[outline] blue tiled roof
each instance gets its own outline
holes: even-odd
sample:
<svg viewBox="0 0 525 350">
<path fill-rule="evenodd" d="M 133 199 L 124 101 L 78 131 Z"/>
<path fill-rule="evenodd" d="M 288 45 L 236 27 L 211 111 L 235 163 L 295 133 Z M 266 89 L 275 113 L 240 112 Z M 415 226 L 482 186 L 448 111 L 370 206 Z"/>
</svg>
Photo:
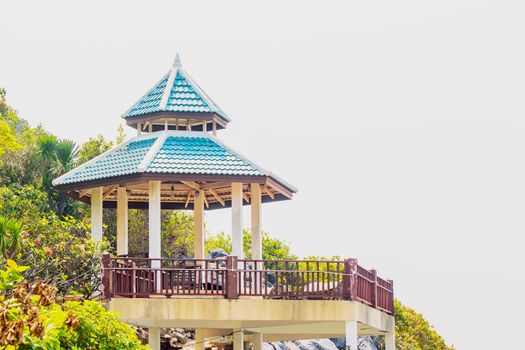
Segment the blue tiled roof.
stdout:
<svg viewBox="0 0 525 350">
<path fill-rule="evenodd" d="M 145 172 L 158 173 L 189 174 L 224 175 L 254 175 L 256 176 L 267 175 L 265 171 L 244 159 L 216 141 L 208 137 L 187 137 L 169 136 L 166 140 Z"/>
<path fill-rule="evenodd" d="M 176 131 L 163 131 L 157 133 L 135 137 L 126 143 L 111 150 L 105 154 L 90 161 L 55 180 L 53 184 L 57 186 L 83 182 L 144 172 L 148 173 L 169 174 L 219 175 L 242 176 L 270 176 L 268 172 L 241 156 L 223 144 L 216 138 L 208 133 Z M 138 169 L 141 164 L 145 169 Z M 154 146 L 155 142 L 163 143 Z"/>
<path fill-rule="evenodd" d="M 125 113 L 124 117 L 131 117 L 145 114 L 149 113 L 158 112 L 160 107 L 161 99 L 167 83 L 169 74 L 167 74 L 131 108 Z"/>
<path fill-rule="evenodd" d="M 122 116 L 127 118 L 152 113 L 165 111 L 170 112 L 177 112 L 190 113 L 194 112 L 207 113 L 215 113 L 222 117 L 225 121 L 231 121 L 228 117 L 211 99 L 193 80 L 186 72 L 177 67 L 175 74 L 172 85 L 167 87 L 168 82 L 170 81 L 168 72 L 164 77 Z M 166 88 L 169 88 L 169 96 L 163 107 L 162 103 L 162 97 Z"/>
<path fill-rule="evenodd" d="M 59 185 L 82 182 L 132 174 L 137 172 L 137 168 L 151 147 L 157 139 L 157 137 L 150 137 L 137 140 L 131 140 L 123 145 L 113 149 L 106 153 L 78 167 L 70 172 L 55 180 L 52 184 Z"/>
</svg>

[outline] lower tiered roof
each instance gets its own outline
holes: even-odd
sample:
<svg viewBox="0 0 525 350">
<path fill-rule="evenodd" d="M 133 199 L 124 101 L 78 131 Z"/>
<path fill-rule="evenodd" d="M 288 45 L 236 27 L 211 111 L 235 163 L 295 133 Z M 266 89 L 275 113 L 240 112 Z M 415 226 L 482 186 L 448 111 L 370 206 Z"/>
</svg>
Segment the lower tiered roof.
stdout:
<svg viewBox="0 0 525 350">
<path fill-rule="evenodd" d="M 129 140 L 56 179 L 53 183 L 56 187 L 74 197 L 86 200 L 89 195 L 86 189 L 105 185 L 105 207 L 111 207 L 115 205 L 117 186 L 124 186 L 129 189 L 129 207 L 146 207 L 148 202 L 147 189 L 147 180 L 162 180 L 162 207 L 178 209 L 190 208 L 193 201 L 192 193 L 196 190 L 204 189 L 207 194 L 206 200 L 207 208 L 217 208 L 230 205 L 231 182 L 240 182 L 245 184 L 245 200 L 249 203 L 250 189 L 249 183 L 258 183 L 263 185 L 263 201 L 289 199 L 298 190 L 294 187 L 237 153 L 211 134 L 202 132 L 174 131 L 163 131 L 141 135 Z"/>
</svg>

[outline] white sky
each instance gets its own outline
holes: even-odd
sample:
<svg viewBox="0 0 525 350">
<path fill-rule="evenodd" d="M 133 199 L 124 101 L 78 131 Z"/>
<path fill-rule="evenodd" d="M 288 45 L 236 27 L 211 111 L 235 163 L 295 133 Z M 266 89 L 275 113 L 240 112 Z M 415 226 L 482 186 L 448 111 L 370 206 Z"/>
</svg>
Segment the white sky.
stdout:
<svg viewBox="0 0 525 350">
<path fill-rule="evenodd" d="M 264 206 L 264 228 L 289 241 L 297 254 L 357 256 L 363 265 L 378 268 L 380 275 L 394 278 L 398 298 L 425 315 L 457 349 L 519 348 L 525 307 L 521 299 L 525 289 L 524 258 L 525 167 L 523 163 L 525 95 L 524 2 L 503 0 L 381 1 L 160 1 L 93 1 L 82 3 L 70 1 L 0 1 L 1 22 L 0 85 L 8 89 L 8 99 L 31 124 L 41 123 L 54 134 L 81 142 L 99 133 L 113 137 L 122 113 L 169 69 L 176 51 L 180 51 L 185 69 L 233 119 L 228 129 L 218 135 L 242 153 L 296 185 L 301 190 L 294 200 Z M 229 229 L 228 210 L 208 214 L 209 230 Z"/>
</svg>

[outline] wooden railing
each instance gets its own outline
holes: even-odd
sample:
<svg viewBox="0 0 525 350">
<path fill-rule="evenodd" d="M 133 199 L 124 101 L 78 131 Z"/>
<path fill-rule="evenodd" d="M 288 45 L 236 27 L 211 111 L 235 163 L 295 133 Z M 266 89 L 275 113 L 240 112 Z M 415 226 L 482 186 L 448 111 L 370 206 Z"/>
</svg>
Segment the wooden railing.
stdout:
<svg viewBox="0 0 525 350">
<path fill-rule="evenodd" d="M 171 297 L 176 296 L 187 296 L 222 297 L 230 299 L 236 299 L 242 296 L 257 296 L 272 299 L 352 300 L 360 302 L 390 314 L 393 314 L 393 282 L 378 277 L 375 270 L 368 270 L 358 265 L 356 259 L 347 259 L 343 261 L 279 260 L 259 260 L 239 259 L 233 256 L 229 256 L 222 259 L 159 259 L 137 258 L 114 258 L 105 252 L 102 258 L 102 298 L 107 299 L 114 297 L 126 297 L 139 298 L 155 296 Z"/>
</svg>

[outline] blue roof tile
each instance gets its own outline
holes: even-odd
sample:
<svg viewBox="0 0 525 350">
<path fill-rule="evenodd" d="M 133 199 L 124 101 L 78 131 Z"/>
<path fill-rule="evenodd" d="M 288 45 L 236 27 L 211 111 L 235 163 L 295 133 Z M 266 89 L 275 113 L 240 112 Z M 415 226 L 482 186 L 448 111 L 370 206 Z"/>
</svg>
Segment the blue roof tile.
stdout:
<svg viewBox="0 0 525 350">
<path fill-rule="evenodd" d="M 135 104 L 127 111 L 124 113 L 123 117 L 128 118 L 158 112 L 173 112 L 192 113 L 196 112 L 201 113 L 215 113 L 229 123 L 230 119 L 222 110 L 198 85 L 185 71 L 180 68 L 173 68 L 174 78 L 169 79 L 171 72 L 167 74 Z M 166 89 L 170 92 L 167 99 L 163 104 L 162 98 Z M 166 85 L 173 80 L 170 87 Z"/>
<path fill-rule="evenodd" d="M 158 137 L 151 137 L 146 139 L 132 140 L 121 146 L 117 147 L 102 155 L 80 166 L 68 173 L 52 182 L 56 185 L 63 185 L 72 183 L 76 183 L 132 174 L 137 172 L 137 168 L 157 138 Z"/>
<path fill-rule="evenodd" d="M 149 173 L 174 174 L 224 175 L 237 176 L 269 176 L 269 173 L 222 144 L 217 138 L 205 133 L 185 132 L 164 131 L 159 133 L 134 138 L 62 176 L 52 183 L 57 186 L 140 173 L 138 168 L 160 135 L 167 133 L 166 137 L 158 140 L 162 143 L 143 171 Z"/>
</svg>

